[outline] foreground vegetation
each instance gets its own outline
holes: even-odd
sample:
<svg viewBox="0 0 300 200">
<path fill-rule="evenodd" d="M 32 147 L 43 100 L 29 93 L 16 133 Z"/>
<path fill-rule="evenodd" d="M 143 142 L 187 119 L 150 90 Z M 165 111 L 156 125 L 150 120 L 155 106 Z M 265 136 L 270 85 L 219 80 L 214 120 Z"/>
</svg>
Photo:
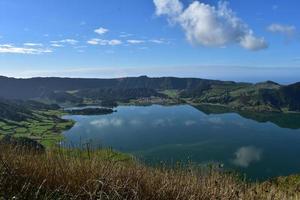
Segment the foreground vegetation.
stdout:
<svg viewBox="0 0 300 200">
<path fill-rule="evenodd" d="M 129 157 L 109 150 L 75 150 L 71 151 L 59 149 L 55 149 L 49 150 L 45 153 L 37 153 L 13 148 L 10 146 L 1 145 L 0 148 L 0 199 L 102 199 L 163 199 L 167 200 L 178 199 L 279 199 L 296 199 L 300 198 L 300 189 L 299 180 L 289 187 L 283 187 L 279 182 L 249 183 L 242 181 L 236 176 L 216 171 L 217 170 L 203 170 L 193 167 L 173 169 L 168 169 L 163 167 L 157 168 L 150 168 L 140 164 Z"/>
<path fill-rule="evenodd" d="M 74 122 L 70 121 L 59 121 L 59 122 L 51 120 L 50 120 L 46 118 L 38 121 L 34 120 L 30 120 L 19 122 L 0 122 L 0 137 L 2 137 L 7 134 L 12 135 L 16 137 L 24 137 L 28 138 L 33 139 L 40 142 L 44 145 L 48 147 L 54 146 L 55 145 L 59 142 L 63 140 L 63 135 L 61 135 L 61 132 L 68 129 L 73 126 Z"/>
</svg>

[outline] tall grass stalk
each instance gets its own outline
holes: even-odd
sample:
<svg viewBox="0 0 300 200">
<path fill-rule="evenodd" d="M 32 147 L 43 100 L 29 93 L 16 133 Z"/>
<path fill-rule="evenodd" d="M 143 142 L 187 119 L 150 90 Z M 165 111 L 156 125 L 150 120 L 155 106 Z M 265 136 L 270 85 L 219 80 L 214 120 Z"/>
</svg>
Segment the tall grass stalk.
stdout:
<svg viewBox="0 0 300 200">
<path fill-rule="evenodd" d="M 0 146 L 0 199 L 77 199 L 81 200 L 94 199 L 123 199 L 146 200 L 169 200 L 218 199 L 222 200 L 243 199 L 297 199 L 300 192 L 295 189 L 287 191 L 280 189 L 276 184 L 266 183 L 248 183 L 241 180 L 234 175 L 211 170 L 208 174 L 196 168 L 192 167 L 171 169 L 165 168 L 157 168 L 147 167 L 131 159 L 126 158 L 110 150 L 94 150 L 90 148 L 86 151 L 82 150 L 51 149 L 46 153 L 37 153 L 26 151 L 22 151 L 14 149 L 9 146 Z"/>
</svg>

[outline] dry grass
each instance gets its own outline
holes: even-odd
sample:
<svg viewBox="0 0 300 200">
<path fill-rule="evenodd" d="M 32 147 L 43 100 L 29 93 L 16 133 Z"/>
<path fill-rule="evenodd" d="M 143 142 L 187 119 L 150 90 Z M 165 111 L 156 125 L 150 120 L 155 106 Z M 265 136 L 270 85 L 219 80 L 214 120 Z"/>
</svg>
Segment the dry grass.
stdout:
<svg viewBox="0 0 300 200">
<path fill-rule="evenodd" d="M 268 183 L 261 184 L 257 183 L 248 183 L 241 181 L 235 176 L 219 172 L 213 170 L 205 173 L 201 170 L 192 168 L 178 169 L 151 168 L 141 165 L 134 161 L 123 161 L 119 159 L 110 158 L 111 152 L 106 150 L 82 152 L 81 151 L 71 152 L 63 150 L 51 150 L 45 154 L 41 154 L 17 151 L 10 148 L 1 146 L 0 151 L 0 199 L 85 199 L 112 199 L 169 200 L 176 199 L 181 200 L 204 199 L 218 199 L 222 200 L 241 199 L 297 199 L 297 189 L 291 189 L 288 191 L 284 191 L 274 184 Z"/>
</svg>

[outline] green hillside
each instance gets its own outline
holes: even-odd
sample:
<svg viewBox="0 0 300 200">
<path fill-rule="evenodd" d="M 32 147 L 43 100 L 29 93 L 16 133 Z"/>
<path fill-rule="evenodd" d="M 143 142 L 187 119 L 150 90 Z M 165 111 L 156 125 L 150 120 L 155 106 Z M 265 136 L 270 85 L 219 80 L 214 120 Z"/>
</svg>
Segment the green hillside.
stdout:
<svg viewBox="0 0 300 200">
<path fill-rule="evenodd" d="M 150 78 L 145 75 L 140 77 L 134 77 L 110 79 L 93 79 L 59 78 L 42 78 L 20 79 L 0 77 L 0 97 L 12 99 L 33 99 L 49 103 L 70 104 L 98 104 L 105 101 L 114 102 L 128 102 L 132 101 L 136 103 L 147 104 L 152 102 L 175 103 L 187 102 L 191 104 L 206 104 L 223 105 L 231 108 L 235 110 L 245 110 L 269 112 L 277 112 L 300 111 L 300 83 L 284 86 L 271 81 L 254 84 L 248 83 L 242 83 L 227 81 L 212 80 L 193 78 L 178 78 L 172 77 Z"/>
<path fill-rule="evenodd" d="M 25 137 L 33 139 L 40 142 L 45 145 L 50 146 L 55 144 L 63 139 L 61 132 L 72 127 L 74 122 L 60 118 L 63 111 L 57 110 L 57 106 L 53 105 L 47 105 L 32 101 L 16 101 L 0 100 L 0 136 L 7 135 L 13 135 L 16 137 Z"/>
</svg>

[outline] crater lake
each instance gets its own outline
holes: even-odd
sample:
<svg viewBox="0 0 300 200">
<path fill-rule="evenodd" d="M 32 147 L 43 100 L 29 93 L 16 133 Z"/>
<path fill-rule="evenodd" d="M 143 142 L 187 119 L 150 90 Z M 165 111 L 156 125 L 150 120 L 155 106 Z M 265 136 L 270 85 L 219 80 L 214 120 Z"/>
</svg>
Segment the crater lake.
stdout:
<svg viewBox="0 0 300 200">
<path fill-rule="evenodd" d="M 80 115 L 68 115 L 63 118 L 71 119 L 76 122 L 72 129 L 64 132 L 65 139 L 63 145 L 73 147 L 87 143 L 95 147 L 110 147 L 118 151 L 131 154 L 148 164 L 155 165 L 162 163 L 173 166 L 177 163 L 193 163 L 199 165 L 218 164 L 228 170 L 234 170 L 253 180 L 263 180 L 271 177 L 288 175 L 300 172 L 300 118 L 300 114 L 254 113 L 248 113 L 244 112 L 236 113 L 221 108 L 208 106 L 196 107 L 188 105 L 162 106 L 158 104 L 149 106 L 118 106 L 113 113 L 105 115 L 86 116 Z"/>
</svg>

